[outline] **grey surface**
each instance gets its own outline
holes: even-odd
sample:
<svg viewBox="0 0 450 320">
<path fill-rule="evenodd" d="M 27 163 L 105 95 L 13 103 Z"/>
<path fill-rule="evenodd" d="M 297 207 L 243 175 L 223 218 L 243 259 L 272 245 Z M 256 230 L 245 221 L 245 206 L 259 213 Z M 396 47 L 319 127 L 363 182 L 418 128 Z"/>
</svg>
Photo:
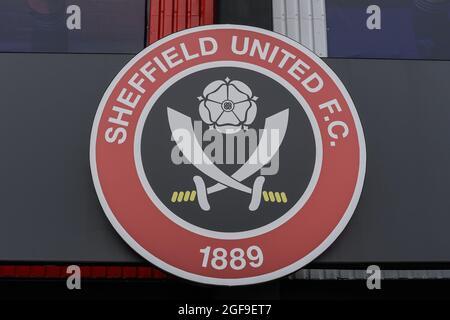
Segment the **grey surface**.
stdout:
<svg viewBox="0 0 450 320">
<path fill-rule="evenodd" d="M 0 261 L 115 261 L 138 260 L 137 256 L 121 239 L 106 219 L 98 202 L 91 178 L 89 164 L 89 141 L 92 122 L 101 97 L 112 79 L 131 56 L 108 55 L 10 54 L 0 54 L 0 135 L 2 139 L 2 150 L 0 160 Z"/>
<path fill-rule="evenodd" d="M 94 115 L 102 95 L 110 81 L 131 56 L 110 55 L 0 54 L 0 135 L 2 139 L 2 150 L 0 160 L 0 261 L 61 262 L 137 262 L 142 261 L 120 238 L 110 225 L 99 206 L 90 176 L 88 153 L 90 131 Z M 331 60 L 327 60 L 346 85 L 355 102 L 365 130 L 368 158 L 366 179 L 362 197 L 354 216 L 340 237 L 317 261 L 322 263 L 411 262 L 450 262 L 450 128 L 450 92 L 449 88 L 450 62 L 354 60 Z"/>
<path fill-rule="evenodd" d="M 340 237 L 317 261 L 326 262 L 450 262 L 450 92 L 449 88 L 450 62 L 383 60 L 331 60 L 327 62 L 336 72 L 348 89 L 356 105 L 365 133 L 367 152 L 367 171 L 362 196 L 353 217 Z"/>
</svg>

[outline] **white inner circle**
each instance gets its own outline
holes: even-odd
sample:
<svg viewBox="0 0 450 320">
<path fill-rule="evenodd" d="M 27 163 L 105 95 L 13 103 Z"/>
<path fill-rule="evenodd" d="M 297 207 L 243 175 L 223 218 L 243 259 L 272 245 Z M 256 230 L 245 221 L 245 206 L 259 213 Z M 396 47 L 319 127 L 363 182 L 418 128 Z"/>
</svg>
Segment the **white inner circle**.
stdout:
<svg viewBox="0 0 450 320">
<path fill-rule="evenodd" d="M 292 85 L 275 73 L 267 69 L 248 63 L 232 61 L 220 61 L 201 64 L 185 70 L 179 73 L 164 83 L 153 95 L 148 101 L 141 114 L 137 124 L 134 145 L 134 154 L 135 162 L 139 178 L 144 189 L 151 200 L 165 216 L 180 226 L 190 231 L 203 236 L 220 239 L 240 239 L 258 236 L 275 229 L 286 222 L 296 214 L 304 205 L 311 195 L 317 183 L 321 171 L 323 153 L 321 136 L 318 124 L 308 103 Z M 302 107 L 308 118 L 313 130 L 316 148 L 316 154 L 314 167 L 312 175 L 308 185 L 300 199 L 282 216 L 268 224 L 251 230 L 236 232 L 224 232 L 214 231 L 199 227 L 184 220 L 171 211 L 156 195 L 148 180 L 143 167 L 141 149 L 141 144 L 143 129 L 147 118 L 153 106 L 162 94 L 172 85 L 181 79 L 193 73 L 203 70 L 218 67 L 238 67 L 254 71 L 267 76 L 275 80 L 290 92 L 295 97 Z"/>
</svg>

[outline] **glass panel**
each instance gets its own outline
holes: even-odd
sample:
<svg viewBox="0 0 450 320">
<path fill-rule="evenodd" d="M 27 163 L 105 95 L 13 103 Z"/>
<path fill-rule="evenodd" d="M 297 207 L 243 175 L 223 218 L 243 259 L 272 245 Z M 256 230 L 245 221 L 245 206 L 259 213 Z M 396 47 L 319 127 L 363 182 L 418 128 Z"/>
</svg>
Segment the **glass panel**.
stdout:
<svg viewBox="0 0 450 320">
<path fill-rule="evenodd" d="M 383 1 L 369 0 L 326 0 L 328 36 L 328 56 L 333 57 L 386 58 L 409 59 L 437 59 L 450 60 L 450 0 L 388 0 Z"/>
<path fill-rule="evenodd" d="M 54 52 L 111 53 L 134 53 L 139 51 L 144 47 L 145 35 L 146 7 L 146 0 L 72 0 L 68 1 L 60 0 L 0 0 L 0 52 Z"/>
</svg>

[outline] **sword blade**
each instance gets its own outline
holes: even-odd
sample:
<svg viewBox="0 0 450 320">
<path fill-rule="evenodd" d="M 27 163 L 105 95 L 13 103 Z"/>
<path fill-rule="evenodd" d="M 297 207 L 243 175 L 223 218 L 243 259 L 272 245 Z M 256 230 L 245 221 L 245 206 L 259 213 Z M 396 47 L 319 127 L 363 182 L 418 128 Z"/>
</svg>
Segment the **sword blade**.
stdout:
<svg viewBox="0 0 450 320">
<path fill-rule="evenodd" d="M 289 110 L 286 109 L 271 116 L 266 119 L 263 134 L 257 147 L 244 165 L 237 170 L 231 177 L 238 181 L 242 181 L 249 177 L 258 171 L 268 163 L 269 163 L 279 149 L 280 146 L 286 134 L 289 116 Z M 208 194 L 214 193 L 224 189 L 228 186 L 218 183 L 206 189 Z M 275 129 L 279 131 L 279 137 L 278 141 L 271 141 L 271 148 L 268 148 L 269 142 L 269 133 Z"/>
<path fill-rule="evenodd" d="M 225 173 L 216 166 L 203 151 L 195 135 L 191 118 L 177 111 L 167 107 L 169 124 L 173 137 L 178 147 L 186 159 L 201 172 L 223 185 L 251 194 L 251 189 Z M 182 140 L 187 137 L 190 137 L 192 144 Z"/>
</svg>

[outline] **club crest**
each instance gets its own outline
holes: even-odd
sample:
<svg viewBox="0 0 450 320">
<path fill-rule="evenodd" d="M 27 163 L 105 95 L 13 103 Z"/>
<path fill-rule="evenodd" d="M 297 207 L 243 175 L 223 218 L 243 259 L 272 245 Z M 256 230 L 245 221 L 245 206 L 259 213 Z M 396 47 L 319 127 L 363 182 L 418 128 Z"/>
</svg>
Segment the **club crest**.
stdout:
<svg viewBox="0 0 450 320">
<path fill-rule="evenodd" d="M 209 284 L 234 285 L 257 283 L 281 277 L 295 271 L 314 259 L 329 246 L 344 228 L 353 212 L 361 192 L 365 168 L 365 144 L 361 126 L 351 98 L 335 74 L 317 57 L 297 43 L 272 32 L 250 27 L 221 25 L 195 28 L 174 34 L 150 46 L 129 62 L 113 81 L 103 97 L 95 119 L 91 140 L 91 167 L 96 190 L 107 217 L 125 241 L 148 261 L 169 272 L 190 280 Z"/>
</svg>

